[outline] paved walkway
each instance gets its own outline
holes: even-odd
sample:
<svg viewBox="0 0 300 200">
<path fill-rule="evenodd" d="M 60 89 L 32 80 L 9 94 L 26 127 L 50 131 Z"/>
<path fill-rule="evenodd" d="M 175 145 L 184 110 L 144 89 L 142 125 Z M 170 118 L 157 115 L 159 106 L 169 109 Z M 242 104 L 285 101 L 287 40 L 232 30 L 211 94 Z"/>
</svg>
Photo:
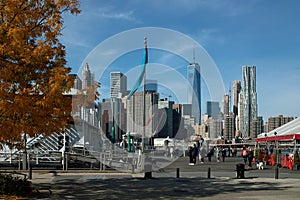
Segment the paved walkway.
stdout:
<svg viewBox="0 0 300 200">
<path fill-rule="evenodd" d="M 247 199 L 251 200 L 258 199 L 268 200 L 278 199 L 282 200 L 297 199 L 300 195 L 300 180 L 298 177 L 300 172 L 280 169 L 279 179 L 274 179 L 274 169 L 271 167 L 265 170 L 248 170 L 245 174 L 246 179 L 237 179 L 235 173 L 235 164 L 241 161 L 237 158 L 230 158 L 224 163 L 218 163 L 214 162 L 210 163 L 199 164 L 195 166 L 189 166 L 186 162 L 188 158 L 181 158 L 162 171 L 153 173 L 153 179 L 144 179 L 142 174 L 84 172 L 76 173 L 59 173 L 55 176 L 51 173 L 34 173 L 32 181 L 33 185 L 39 192 L 35 192 L 35 199 L 157 199 L 161 198 L 166 199 L 220 199 L 224 200 Z M 212 175 L 210 179 L 207 178 L 207 168 L 210 167 Z M 176 178 L 176 169 L 180 168 L 180 178 Z M 282 177 L 286 172 L 288 177 Z"/>
</svg>

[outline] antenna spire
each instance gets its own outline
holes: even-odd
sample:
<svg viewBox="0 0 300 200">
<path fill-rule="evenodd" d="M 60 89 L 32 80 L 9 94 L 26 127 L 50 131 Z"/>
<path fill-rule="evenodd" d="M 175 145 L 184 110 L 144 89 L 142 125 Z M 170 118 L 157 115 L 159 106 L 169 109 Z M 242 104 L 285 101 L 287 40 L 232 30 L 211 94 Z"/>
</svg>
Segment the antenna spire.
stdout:
<svg viewBox="0 0 300 200">
<path fill-rule="evenodd" d="M 193 63 L 195 64 L 196 63 L 195 60 L 195 48 L 193 48 Z"/>
<path fill-rule="evenodd" d="M 144 47 L 146 50 L 147 46 L 147 37 L 144 37 Z"/>
</svg>

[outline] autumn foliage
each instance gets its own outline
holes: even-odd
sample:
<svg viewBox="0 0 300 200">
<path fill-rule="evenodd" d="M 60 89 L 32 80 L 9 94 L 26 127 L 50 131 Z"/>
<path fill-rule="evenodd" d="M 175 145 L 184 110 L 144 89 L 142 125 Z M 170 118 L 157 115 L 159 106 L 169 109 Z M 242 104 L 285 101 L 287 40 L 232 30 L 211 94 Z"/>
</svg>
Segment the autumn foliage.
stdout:
<svg viewBox="0 0 300 200">
<path fill-rule="evenodd" d="M 71 98 L 68 98 L 62 94 L 68 91 L 73 83 L 72 77 L 68 76 L 70 69 L 66 67 L 65 52 L 64 46 L 59 42 L 58 38 L 61 34 L 63 23 L 62 13 L 68 13 L 75 14 L 79 13 L 79 8 L 78 0 L 0 0 L 0 143 L 12 144 L 22 140 L 22 132 L 32 136 L 39 134 L 43 134 L 48 135 L 54 132 L 60 132 L 71 118 Z"/>
</svg>

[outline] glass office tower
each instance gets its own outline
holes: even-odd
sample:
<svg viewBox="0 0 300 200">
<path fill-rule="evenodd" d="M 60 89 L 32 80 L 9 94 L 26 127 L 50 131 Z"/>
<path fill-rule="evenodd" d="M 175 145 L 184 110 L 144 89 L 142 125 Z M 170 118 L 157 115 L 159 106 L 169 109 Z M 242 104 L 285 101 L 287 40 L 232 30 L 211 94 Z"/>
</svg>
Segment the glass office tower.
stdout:
<svg viewBox="0 0 300 200">
<path fill-rule="evenodd" d="M 191 103 L 192 105 L 192 115 L 195 119 L 195 123 L 197 124 L 201 124 L 201 82 L 200 65 L 194 61 L 194 62 L 188 65 L 188 75 L 187 73 L 189 83 L 188 96 L 188 103 Z"/>
</svg>

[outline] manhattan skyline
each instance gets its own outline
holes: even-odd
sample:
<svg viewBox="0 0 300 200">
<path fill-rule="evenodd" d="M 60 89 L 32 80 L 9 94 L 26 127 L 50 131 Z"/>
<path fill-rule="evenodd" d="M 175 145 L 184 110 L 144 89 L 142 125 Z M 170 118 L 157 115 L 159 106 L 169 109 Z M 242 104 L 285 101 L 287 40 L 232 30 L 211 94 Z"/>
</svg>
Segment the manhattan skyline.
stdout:
<svg viewBox="0 0 300 200">
<path fill-rule="evenodd" d="M 114 1 L 96 1 L 86 0 L 81 2 L 82 13 L 75 17 L 66 15 L 62 39 L 62 43 L 66 45 L 68 66 L 72 68 L 72 73 L 77 73 L 78 69 L 84 65 L 83 60 L 95 46 L 114 34 L 134 28 L 149 27 L 161 27 L 178 31 L 191 37 L 204 47 L 215 63 L 221 73 L 226 93 L 233 84 L 233 80 L 242 80 L 242 65 L 255 65 L 257 69 L 257 88 L 258 116 L 264 116 L 265 121 L 269 116 L 276 116 L 280 114 L 287 116 L 299 116 L 298 104 L 300 97 L 298 90 L 299 83 L 298 73 L 300 69 L 299 64 L 300 41 L 299 37 L 300 31 L 298 19 L 300 14 L 299 1 L 263 1 L 250 1 L 244 2 L 234 1 L 185 1 L 173 3 L 169 1 L 151 3 L 146 1 L 128 1 L 124 2 Z M 186 61 L 162 54 L 150 51 L 149 61 L 154 60 L 158 63 L 167 64 L 186 74 L 187 63 L 192 61 L 192 51 L 190 60 Z M 133 65 L 125 59 L 113 63 L 114 71 L 127 72 Z M 101 98 L 107 97 L 104 84 L 109 88 L 109 84 L 100 81 L 104 87 L 100 88 Z M 139 64 L 142 57 L 133 53 L 131 57 Z M 202 99 L 203 104 L 211 99 Z M 201 60 L 195 60 L 201 65 Z M 151 37 L 148 41 L 151 45 Z"/>
</svg>

